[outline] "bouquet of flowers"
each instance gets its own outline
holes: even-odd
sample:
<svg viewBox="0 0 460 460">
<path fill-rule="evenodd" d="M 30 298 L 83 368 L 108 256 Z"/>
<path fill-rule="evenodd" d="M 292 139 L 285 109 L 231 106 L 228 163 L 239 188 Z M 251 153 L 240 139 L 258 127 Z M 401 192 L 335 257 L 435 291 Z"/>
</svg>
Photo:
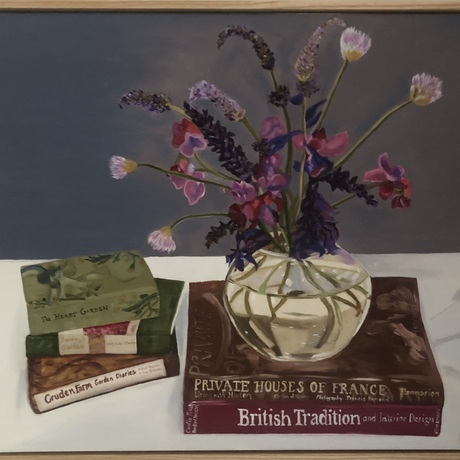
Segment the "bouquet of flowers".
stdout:
<svg viewBox="0 0 460 460">
<path fill-rule="evenodd" d="M 154 164 L 140 163 L 118 156 L 110 158 L 111 175 L 118 180 L 140 167 L 148 167 L 167 175 L 176 189 L 182 189 L 190 205 L 197 203 L 205 194 L 207 186 L 219 187 L 229 198 L 232 204 L 223 212 L 187 215 L 149 235 L 148 242 L 156 250 L 170 252 L 177 248 L 171 234 L 174 227 L 187 219 L 209 217 L 219 218 L 206 236 L 205 244 L 208 248 L 227 235 L 235 236 L 235 246 L 226 259 L 242 271 L 246 261 L 256 264 L 253 253 L 262 248 L 284 253 L 298 260 L 305 259 L 313 255 L 333 254 L 339 251 L 337 221 L 338 206 L 354 197 L 371 206 L 377 206 L 378 201 L 371 191 L 376 188 L 381 199 L 390 200 L 392 208 L 408 208 L 411 202 L 412 187 L 402 166 L 391 164 L 388 153 L 381 153 L 377 161 L 377 167 L 365 173 L 361 181 L 344 166 L 372 134 L 391 116 L 411 103 L 421 106 L 431 104 L 442 96 L 442 80 L 424 73 L 413 76 L 407 99 L 382 115 L 354 145 L 350 146 L 347 132 L 325 133 L 324 121 L 340 83 L 349 65 L 363 57 L 371 48 L 371 39 L 367 34 L 346 25 L 340 18 L 330 18 L 316 29 L 301 51 L 293 67 L 297 82 L 294 90 L 279 83 L 275 71 L 275 57 L 265 40 L 254 31 L 239 25 L 229 26 L 218 35 L 217 45 L 220 49 L 230 37 L 239 37 L 251 43 L 263 69 L 268 72 L 274 88 L 268 96 L 268 103 L 280 109 L 280 117 L 270 116 L 263 120 L 259 132 L 255 129 L 246 111 L 237 101 L 208 81 L 199 81 L 190 88 L 189 99 L 180 107 L 167 95 L 159 93 L 149 94 L 141 90 L 130 91 L 121 98 L 121 105 L 136 105 L 156 114 L 173 110 L 183 119 L 172 126 L 172 146 L 178 150 L 175 163 L 167 169 Z M 340 49 L 343 63 L 326 99 L 312 101 L 312 96 L 319 91 L 317 58 L 322 37 L 333 26 L 345 28 L 340 38 Z M 212 102 L 228 121 L 243 124 L 253 138 L 252 145 L 243 147 L 236 142 L 234 134 L 208 111 L 199 108 L 201 99 Z M 320 192 L 322 186 L 343 194 L 334 202 L 329 203 Z M 205 155 L 217 155 L 223 170 L 212 167 Z M 291 112 L 298 114 L 298 124 L 293 123 Z"/>
</svg>

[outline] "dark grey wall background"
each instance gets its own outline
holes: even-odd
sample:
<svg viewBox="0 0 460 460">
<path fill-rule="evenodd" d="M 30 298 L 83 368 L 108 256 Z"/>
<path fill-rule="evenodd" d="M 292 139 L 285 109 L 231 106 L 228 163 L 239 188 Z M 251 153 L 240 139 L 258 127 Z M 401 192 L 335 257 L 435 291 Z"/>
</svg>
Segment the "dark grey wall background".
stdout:
<svg viewBox="0 0 460 460">
<path fill-rule="evenodd" d="M 225 210 L 229 203 L 226 197 L 208 187 L 208 195 L 192 208 L 181 192 L 174 189 L 168 179 L 150 170 L 141 170 L 119 182 L 109 177 L 108 162 L 111 155 L 121 155 L 139 161 L 154 162 L 167 168 L 174 163 L 175 152 L 171 145 L 171 124 L 178 119 L 174 114 L 156 116 L 135 108 L 118 109 L 119 96 L 132 89 L 168 93 L 177 104 L 187 97 L 188 88 L 202 78 L 210 80 L 241 102 L 257 127 L 265 116 L 278 113 L 266 105 L 265 96 L 272 89 L 268 74 L 262 70 L 248 42 L 233 38 L 219 52 L 214 45 L 218 32 L 231 23 L 247 25 L 263 35 L 277 55 L 276 69 L 280 82 L 294 83 L 292 64 L 311 33 L 329 15 L 313 14 L 230 14 L 2 13 L 0 21 L 0 258 L 51 258 L 131 248 L 153 255 L 146 241 L 148 233 L 187 213 Z M 409 106 L 392 118 L 358 152 L 349 166 L 356 175 L 375 167 L 378 155 L 386 150 L 393 161 L 404 165 L 414 185 L 413 204 L 409 210 L 390 210 L 389 203 L 381 203 L 376 210 L 354 201 L 343 205 L 340 216 L 341 244 L 354 253 L 417 252 L 460 252 L 458 184 L 460 132 L 459 123 L 460 20 L 459 14 L 340 14 L 346 22 L 372 35 L 373 45 L 367 57 L 349 67 L 330 112 L 326 126 L 330 133 L 348 129 L 353 143 L 382 112 L 406 98 L 412 75 L 423 71 L 437 75 L 444 81 L 444 98 L 428 107 Z M 230 239 L 208 251 L 204 246 L 204 236 L 213 220 L 194 220 L 180 225 L 175 233 L 178 255 L 223 255 L 232 244 Z M 338 46 L 340 29 L 330 30 L 321 44 L 320 59 L 323 89 L 316 97 L 326 94 L 341 63 Z M 243 142 L 248 139 L 239 126 L 233 127 Z"/>
</svg>

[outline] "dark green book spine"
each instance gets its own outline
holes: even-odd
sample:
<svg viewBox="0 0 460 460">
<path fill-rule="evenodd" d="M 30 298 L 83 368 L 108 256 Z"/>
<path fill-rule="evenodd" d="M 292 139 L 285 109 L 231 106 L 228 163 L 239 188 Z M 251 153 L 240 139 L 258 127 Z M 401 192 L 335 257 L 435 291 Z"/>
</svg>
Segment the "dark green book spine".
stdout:
<svg viewBox="0 0 460 460">
<path fill-rule="evenodd" d="M 60 356 L 59 341 L 58 336 L 54 334 L 47 334 L 49 335 L 35 336 L 28 335 L 26 338 L 26 356 L 29 358 L 35 357 L 56 356 Z M 170 352 L 172 344 L 172 336 L 169 334 L 165 334 L 161 335 L 157 335 L 137 336 L 136 339 L 137 344 L 135 354 L 162 354 Z M 65 353 L 65 355 L 70 354 L 80 354 L 76 352 L 74 353 Z M 105 353 L 110 354 L 110 352 Z"/>
</svg>

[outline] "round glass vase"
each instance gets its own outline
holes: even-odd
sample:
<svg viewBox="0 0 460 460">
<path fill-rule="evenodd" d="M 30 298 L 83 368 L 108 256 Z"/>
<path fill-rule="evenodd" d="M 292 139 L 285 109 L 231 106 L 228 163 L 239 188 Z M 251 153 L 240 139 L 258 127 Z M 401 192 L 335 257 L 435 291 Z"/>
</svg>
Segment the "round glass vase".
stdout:
<svg viewBox="0 0 460 460">
<path fill-rule="evenodd" d="M 300 261 L 282 253 L 277 253 L 262 249 L 253 254 L 258 266 L 247 262 L 241 272 L 231 265 L 225 281 L 223 297 L 225 307 L 232 322 L 239 334 L 248 344 L 265 357 L 280 361 L 315 361 L 331 357 L 345 348 L 362 324 L 370 306 L 371 284 L 370 277 L 363 267 L 349 254 L 341 248 L 336 255 L 313 256 Z"/>
</svg>

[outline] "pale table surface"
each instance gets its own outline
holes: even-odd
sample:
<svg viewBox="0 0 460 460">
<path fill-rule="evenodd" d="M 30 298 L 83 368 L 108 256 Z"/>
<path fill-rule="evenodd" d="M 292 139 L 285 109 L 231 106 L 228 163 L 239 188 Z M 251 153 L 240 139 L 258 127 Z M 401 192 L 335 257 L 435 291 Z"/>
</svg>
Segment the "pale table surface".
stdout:
<svg viewBox="0 0 460 460">
<path fill-rule="evenodd" d="M 28 329 L 26 310 L 22 290 L 19 267 L 32 261 L 0 261 L 3 323 L 0 345 L 4 351 L 0 364 L 1 391 L 0 396 L 0 453 L 13 453 L 74 452 L 67 459 L 83 458 L 78 453 L 91 452 L 107 454 L 93 458 L 113 459 L 115 452 L 132 452 L 128 458 L 203 458 L 202 451 L 212 451 L 210 458 L 235 458 L 230 452 L 240 451 L 238 458 L 291 458 L 357 458 L 345 452 L 360 450 L 373 451 L 396 450 L 401 452 L 389 454 L 381 453 L 368 458 L 395 459 L 406 458 L 406 451 L 443 450 L 432 455 L 420 452 L 415 458 L 431 459 L 460 458 L 448 450 L 459 451 L 460 445 L 460 254 L 394 254 L 357 256 L 372 276 L 400 276 L 417 277 L 419 286 L 422 313 L 438 367 L 444 383 L 446 399 L 440 437 L 349 435 L 182 435 L 182 376 L 146 383 L 87 400 L 40 415 L 32 413 L 27 397 L 26 362 L 24 344 Z M 227 268 L 223 257 L 148 257 L 147 261 L 154 276 L 182 280 L 187 282 L 223 279 Z M 186 285 L 182 298 L 176 324 L 182 369 L 184 365 L 187 318 L 187 303 L 188 289 Z M 343 451 L 335 456 L 307 453 L 316 451 Z M 35 456 L 20 455 L 11 458 L 39 458 Z M 225 450 L 228 454 L 216 454 Z M 127 454 L 115 458 L 127 458 Z"/>
</svg>

